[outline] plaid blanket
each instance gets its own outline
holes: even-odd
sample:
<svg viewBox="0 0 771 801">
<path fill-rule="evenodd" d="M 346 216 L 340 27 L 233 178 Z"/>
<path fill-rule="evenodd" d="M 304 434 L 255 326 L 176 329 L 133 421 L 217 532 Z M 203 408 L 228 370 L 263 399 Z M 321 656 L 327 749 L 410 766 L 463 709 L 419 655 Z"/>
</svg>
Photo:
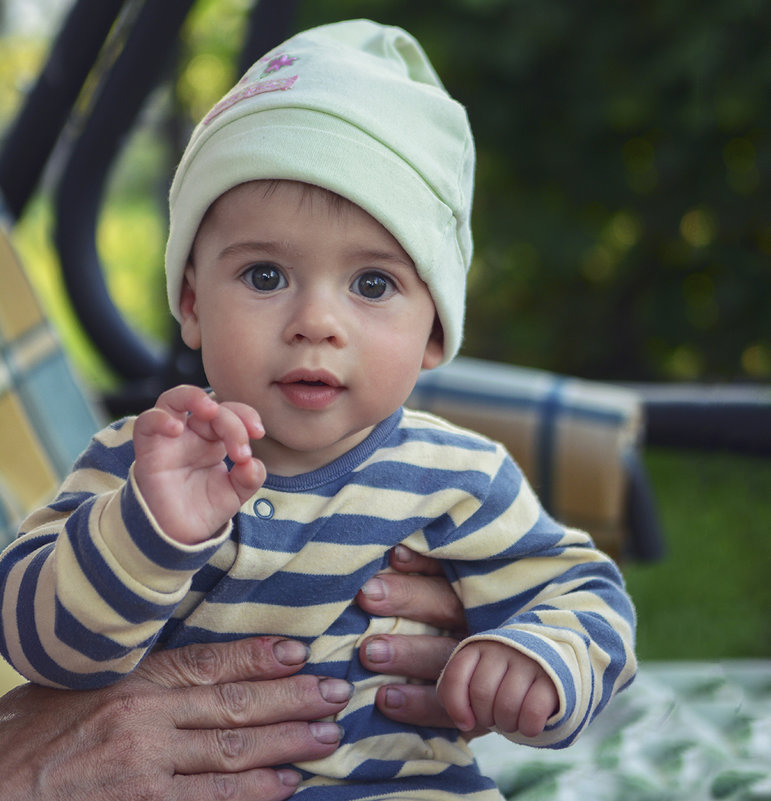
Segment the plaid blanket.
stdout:
<svg viewBox="0 0 771 801">
<path fill-rule="evenodd" d="M 636 392 L 613 385 L 567 377 L 544 371 L 467 358 L 458 358 L 448 365 L 423 374 L 407 405 L 429 411 L 502 442 L 525 473 L 547 511 L 562 522 L 588 531 L 599 547 L 617 559 L 628 555 L 645 558 L 658 555 L 660 534 L 655 523 L 651 499 L 645 498 L 644 476 L 640 456 L 643 422 L 642 401 Z M 642 509 L 644 514 L 636 516 L 633 511 Z"/>
<path fill-rule="evenodd" d="M 78 386 L 61 346 L 28 282 L 4 231 L 0 228 L 0 548 L 15 538 L 17 524 L 28 511 L 49 501 L 62 479 L 69 471 L 74 460 L 99 426 L 96 414 Z"/>
</svg>

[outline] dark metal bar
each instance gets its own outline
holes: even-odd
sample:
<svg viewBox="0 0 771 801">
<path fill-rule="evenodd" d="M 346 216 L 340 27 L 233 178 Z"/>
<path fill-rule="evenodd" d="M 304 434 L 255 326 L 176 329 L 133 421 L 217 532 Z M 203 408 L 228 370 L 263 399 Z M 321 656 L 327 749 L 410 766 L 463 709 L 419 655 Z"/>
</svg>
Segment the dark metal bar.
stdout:
<svg viewBox="0 0 771 801">
<path fill-rule="evenodd" d="M 52 47 L 45 66 L 16 119 L 8 131 L 0 157 L 0 187 L 7 209 L 17 219 L 37 186 L 44 168 L 85 81 L 96 60 L 102 46 L 123 5 L 124 0 L 79 0 L 72 8 Z"/>
<path fill-rule="evenodd" d="M 145 0 L 126 36 L 122 49 L 103 80 L 78 137 L 71 147 L 56 197 L 56 240 L 66 286 L 76 312 L 86 331 L 114 370 L 126 379 L 135 380 L 158 374 L 163 368 L 164 360 L 126 323 L 109 294 L 97 250 L 95 233 L 106 181 L 110 169 L 147 96 L 169 67 L 179 30 L 194 0 Z"/>
</svg>

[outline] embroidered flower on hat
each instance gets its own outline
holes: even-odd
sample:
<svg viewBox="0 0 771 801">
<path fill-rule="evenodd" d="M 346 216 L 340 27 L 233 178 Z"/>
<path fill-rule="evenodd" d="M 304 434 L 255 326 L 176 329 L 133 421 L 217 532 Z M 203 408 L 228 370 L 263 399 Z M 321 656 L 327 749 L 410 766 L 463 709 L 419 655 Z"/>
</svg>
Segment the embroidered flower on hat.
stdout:
<svg viewBox="0 0 771 801">
<path fill-rule="evenodd" d="M 294 57 L 284 53 L 280 53 L 269 58 L 268 65 L 264 70 L 262 74 L 263 76 L 273 72 L 276 72 L 284 67 L 292 65 L 300 57 Z"/>
<path fill-rule="evenodd" d="M 280 52 L 278 53 L 271 53 L 261 58 L 258 63 L 268 63 L 256 80 L 248 73 L 240 80 L 235 89 L 218 103 L 214 107 L 204 119 L 202 124 L 207 125 L 223 112 L 244 99 L 268 92 L 290 90 L 298 78 L 298 74 L 285 78 L 275 78 L 268 80 L 264 80 L 267 76 L 277 72 L 285 67 L 293 65 L 300 58 Z"/>
<path fill-rule="evenodd" d="M 226 110 L 243 100 L 263 93 L 290 90 L 298 78 L 297 74 L 293 76 L 281 79 L 263 80 L 258 79 L 255 83 L 240 82 L 237 86 L 242 87 L 228 95 L 216 105 L 203 120 L 203 124 L 207 125 Z"/>
</svg>

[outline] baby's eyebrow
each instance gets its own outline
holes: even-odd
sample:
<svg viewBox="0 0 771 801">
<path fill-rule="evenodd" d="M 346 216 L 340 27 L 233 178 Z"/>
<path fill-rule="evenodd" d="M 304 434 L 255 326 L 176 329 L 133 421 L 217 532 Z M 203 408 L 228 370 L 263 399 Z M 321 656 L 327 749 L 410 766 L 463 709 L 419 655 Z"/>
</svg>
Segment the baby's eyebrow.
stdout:
<svg viewBox="0 0 771 801">
<path fill-rule="evenodd" d="M 266 241 L 258 240 L 248 240 L 227 245 L 218 255 L 218 260 L 233 257 L 242 257 L 256 254 L 276 258 L 298 252 L 287 242 L 270 240 Z M 347 255 L 351 260 L 362 261 L 385 262 L 414 269 L 414 262 L 406 255 L 396 251 L 373 248 L 354 248 Z"/>
<path fill-rule="evenodd" d="M 353 251 L 349 254 L 351 258 L 367 261 L 372 260 L 372 261 L 389 262 L 403 265 L 407 267 L 414 268 L 414 263 L 406 254 L 402 254 L 395 251 L 388 250 L 366 249 L 358 249 Z"/>
<path fill-rule="evenodd" d="M 218 259 L 222 259 L 235 256 L 243 256 L 258 253 L 273 257 L 277 257 L 285 253 L 290 249 L 287 244 L 273 241 L 245 241 L 229 244 L 218 255 Z"/>
</svg>

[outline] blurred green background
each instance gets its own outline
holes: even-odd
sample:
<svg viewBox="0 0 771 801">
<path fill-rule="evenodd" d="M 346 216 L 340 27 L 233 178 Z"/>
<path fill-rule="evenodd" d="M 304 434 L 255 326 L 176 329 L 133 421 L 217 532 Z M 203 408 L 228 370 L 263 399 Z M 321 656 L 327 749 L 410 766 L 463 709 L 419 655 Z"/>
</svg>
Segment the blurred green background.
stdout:
<svg viewBox="0 0 771 801">
<path fill-rule="evenodd" d="M 771 379 L 771 315 L 768 310 L 771 269 L 771 47 L 771 5 L 763 0 L 657 0 L 617 3 L 598 0 L 446 0 L 440 3 L 411 0 L 314 0 L 300 3 L 296 29 L 357 15 L 404 26 L 420 40 L 451 93 L 467 106 L 478 148 L 474 262 L 471 274 L 464 354 L 601 380 L 767 382 Z M 645 658 L 711 658 L 771 655 L 771 463 L 758 457 L 651 450 L 646 455 L 668 540 L 669 554 L 658 564 L 624 566 L 640 614 L 640 654 Z M 97 235 L 112 295 L 133 324 L 153 339 L 165 341 L 171 328 L 163 288 L 166 192 L 171 173 L 191 127 L 237 78 L 235 66 L 249 3 L 245 0 L 198 0 L 179 43 L 174 76 L 152 96 L 115 169 Z M 15 240 L 81 374 L 91 386 L 104 390 L 114 380 L 80 331 L 64 296 L 50 239 L 51 211 L 45 185 L 16 228 Z M 0 131 L 10 122 L 45 55 L 46 31 L 14 25 L 13 0 L 3 0 L 0 69 Z M 54 21 L 68 3 L 39 0 Z"/>
</svg>

